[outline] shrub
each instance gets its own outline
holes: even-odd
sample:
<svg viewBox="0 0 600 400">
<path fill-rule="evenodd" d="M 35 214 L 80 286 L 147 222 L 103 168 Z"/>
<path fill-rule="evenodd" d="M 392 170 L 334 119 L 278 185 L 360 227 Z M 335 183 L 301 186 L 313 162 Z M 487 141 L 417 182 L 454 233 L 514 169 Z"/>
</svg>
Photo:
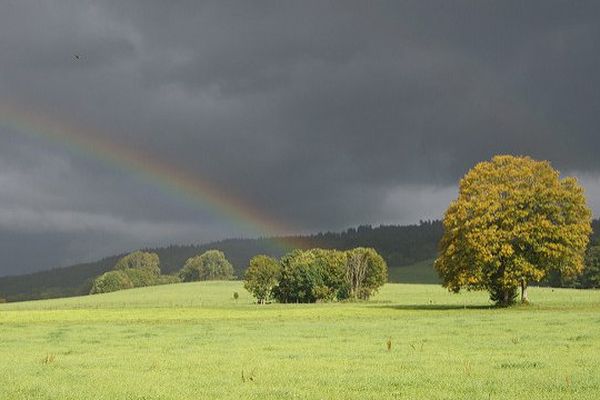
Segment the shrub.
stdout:
<svg viewBox="0 0 600 400">
<path fill-rule="evenodd" d="M 273 290 L 273 296 L 279 301 L 285 303 L 295 302 L 310 303 L 322 300 L 332 300 L 337 298 L 338 292 L 343 288 L 343 275 L 345 268 L 346 257 L 344 252 L 333 250 L 313 249 L 306 251 L 296 250 L 281 258 L 281 270 L 279 283 Z"/>
<path fill-rule="evenodd" d="M 120 259 L 116 264 L 113 270 L 106 273 L 96 278 L 92 285 L 90 293 L 102 293 L 131 288 L 136 287 L 143 287 L 162 284 L 179 282 L 178 277 L 160 275 L 160 268 L 158 255 L 154 253 L 136 251 Z"/>
<path fill-rule="evenodd" d="M 229 280 L 234 279 L 234 271 L 232 265 L 225 257 L 223 252 L 216 250 L 209 250 L 202 254 L 188 259 L 179 274 L 182 281 L 186 282 L 208 280 Z"/>
<path fill-rule="evenodd" d="M 277 283 L 280 276 L 281 268 L 277 260 L 271 257 L 264 255 L 259 255 L 254 257 L 250 260 L 248 269 L 246 270 L 244 287 L 256 298 L 259 304 L 263 304 L 272 298 L 272 292 Z"/>
<path fill-rule="evenodd" d="M 129 278 L 134 287 L 143 287 L 148 286 L 157 285 L 160 274 L 156 274 L 155 270 L 142 268 L 129 268 L 121 271 Z"/>
<path fill-rule="evenodd" d="M 123 271 L 119 270 L 113 270 L 105 273 L 98 277 L 94 282 L 91 289 L 90 294 L 105 293 L 126 289 L 134 288 L 134 286 L 127 274 Z"/>
</svg>

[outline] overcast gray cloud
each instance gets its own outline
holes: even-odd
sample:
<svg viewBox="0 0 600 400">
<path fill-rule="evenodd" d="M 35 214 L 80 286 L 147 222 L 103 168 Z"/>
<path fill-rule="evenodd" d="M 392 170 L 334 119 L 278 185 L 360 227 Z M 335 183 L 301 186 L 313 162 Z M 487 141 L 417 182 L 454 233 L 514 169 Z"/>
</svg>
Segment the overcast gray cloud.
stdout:
<svg viewBox="0 0 600 400">
<path fill-rule="evenodd" d="M 224 193 L 258 209 L 296 232 L 339 229 L 362 223 L 410 223 L 439 216 L 456 193 L 457 180 L 475 163 L 498 153 L 526 154 L 551 161 L 561 172 L 581 177 L 596 217 L 600 214 L 600 134 L 600 7 L 597 2 L 566 2 L 304 1 L 300 2 L 6 1 L 0 3 L 0 103 L 74 125 L 107 141 L 132 149 L 219 186 Z M 197 201 L 191 203 L 130 171 L 84 153 L 0 123 L 0 249 L 5 258 L 0 274 L 24 272 L 86 260 L 146 245 L 199 242 L 226 237 L 257 234 Z"/>
</svg>

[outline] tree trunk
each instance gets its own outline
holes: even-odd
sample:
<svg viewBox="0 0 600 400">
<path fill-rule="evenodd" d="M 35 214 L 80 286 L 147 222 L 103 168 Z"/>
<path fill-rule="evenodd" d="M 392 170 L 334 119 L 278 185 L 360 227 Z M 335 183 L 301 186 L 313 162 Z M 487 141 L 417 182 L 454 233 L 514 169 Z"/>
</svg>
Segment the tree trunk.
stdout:
<svg viewBox="0 0 600 400">
<path fill-rule="evenodd" d="M 525 279 L 522 279 L 521 284 L 521 302 L 524 303 L 528 303 L 528 302 L 527 283 Z"/>
</svg>

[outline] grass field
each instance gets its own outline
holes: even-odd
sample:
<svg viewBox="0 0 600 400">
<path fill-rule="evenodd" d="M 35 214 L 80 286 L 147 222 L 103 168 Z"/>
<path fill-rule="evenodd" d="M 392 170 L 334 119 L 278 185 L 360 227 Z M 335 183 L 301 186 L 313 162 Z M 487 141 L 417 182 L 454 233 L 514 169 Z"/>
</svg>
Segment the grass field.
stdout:
<svg viewBox="0 0 600 400">
<path fill-rule="evenodd" d="M 256 306 L 238 281 L 170 285 L 130 290 L 103 295 L 0 305 L 0 399 L 295 399 L 599 399 L 600 387 L 600 292 L 531 288 L 532 306 L 491 310 L 485 293 L 449 294 L 436 285 L 389 284 L 369 303 Z M 237 302 L 231 297 L 235 290 L 241 295 Z M 391 338 L 391 351 L 385 343 Z"/>
<path fill-rule="evenodd" d="M 433 259 L 429 259 L 405 266 L 397 267 L 389 267 L 388 278 L 390 282 L 399 283 L 427 283 L 436 284 L 441 282 L 433 265 L 434 261 Z"/>
</svg>

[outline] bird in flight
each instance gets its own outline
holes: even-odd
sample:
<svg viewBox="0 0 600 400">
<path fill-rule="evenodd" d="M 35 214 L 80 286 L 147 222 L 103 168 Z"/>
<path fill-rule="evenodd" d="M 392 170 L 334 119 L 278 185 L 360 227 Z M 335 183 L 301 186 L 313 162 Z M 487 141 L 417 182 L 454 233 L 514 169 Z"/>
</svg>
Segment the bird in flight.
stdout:
<svg viewBox="0 0 600 400">
<path fill-rule="evenodd" d="M 81 58 L 82 57 L 78 54 L 74 54 L 73 57 L 74 60 L 79 61 Z"/>
</svg>

